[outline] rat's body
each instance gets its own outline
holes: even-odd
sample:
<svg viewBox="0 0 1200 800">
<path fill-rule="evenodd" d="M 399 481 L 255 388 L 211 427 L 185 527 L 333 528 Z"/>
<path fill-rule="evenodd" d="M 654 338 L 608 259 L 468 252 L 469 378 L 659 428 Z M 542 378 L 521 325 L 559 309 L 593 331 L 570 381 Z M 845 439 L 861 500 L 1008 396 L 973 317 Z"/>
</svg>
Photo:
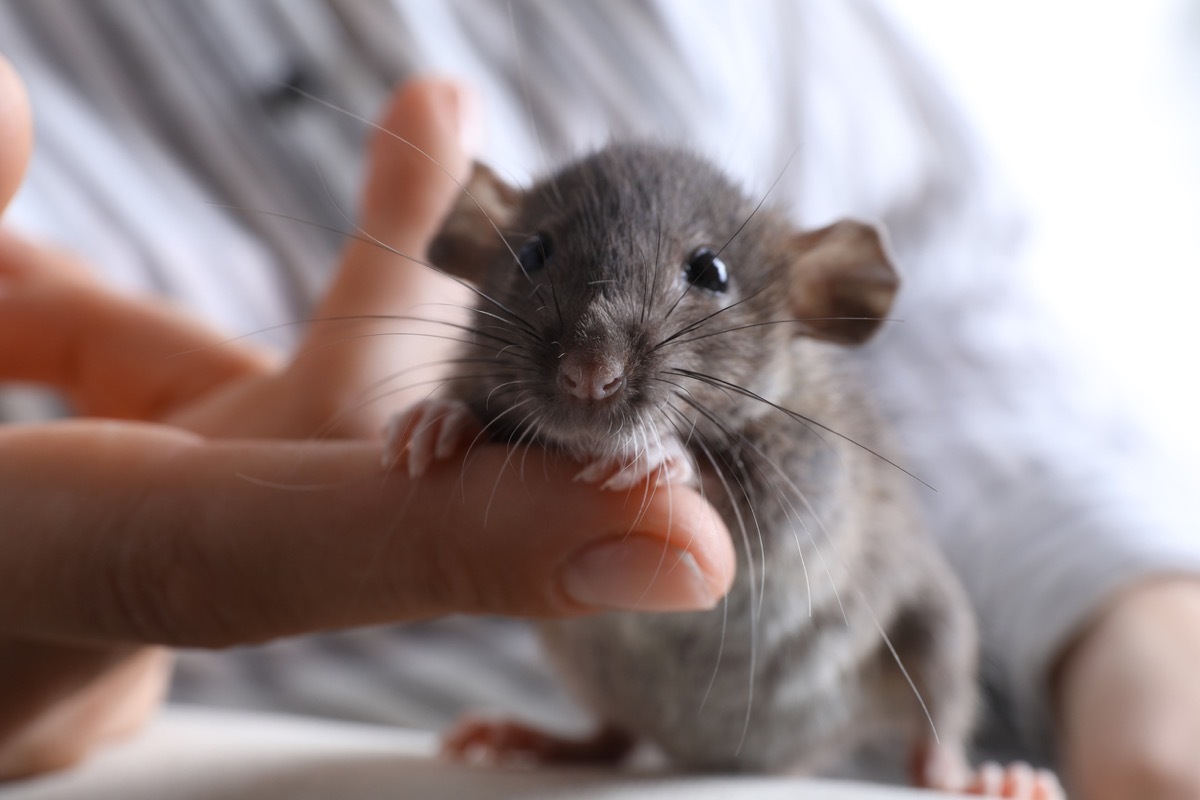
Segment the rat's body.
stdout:
<svg viewBox="0 0 1200 800">
<path fill-rule="evenodd" d="M 605 726 L 604 751 L 620 752 L 614 741 L 650 739 L 680 765 L 708 770 L 811 770 L 880 736 L 911 743 L 918 783 L 954 785 L 974 716 L 976 639 L 968 604 L 942 557 L 916 521 L 911 477 L 872 451 L 883 447 L 874 414 L 845 347 L 868 339 L 887 312 L 898 281 L 875 229 L 852 221 L 805 233 L 752 202 L 706 162 L 675 150 L 647 145 L 610 146 L 523 193 L 507 188 L 482 166 L 430 253 L 435 263 L 482 289 L 464 368 L 450 384 L 449 399 L 431 401 L 401 415 L 392 432 L 392 453 L 406 451 L 411 472 L 453 451 L 473 417 L 495 438 L 560 447 L 586 464 L 579 476 L 614 491 L 640 486 L 645 478 L 699 484 L 733 533 L 739 553 L 737 578 L 724 606 L 708 612 L 661 614 L 616 613 L 543 623 L 544 639 L 565 680 Z M 459 733 L 450 747 L 530 748 L 543 755 L 585 755 L 585 748 L 554 746 L 525 729 L 476 724 Z"/>
<path fill-rule="evenodd" d="M 706 612 L 663 614 L 622 613 L 543 623 L 544 637 L 562 675 L 593 712 L 612 727 L 652 740 L 677 763 L 699 769 L 774 771 L 797 768 L 809 772 L 869 741 L 933 741 L 933 727 L 947 746 L 961 747 L 972 726 L 974 706 L 975 637 L 967 602 L 942 559 L 920 529 L 908 499 L 908 476 L 853 444 L 775 413 L 739 431 L 743 441 L 711 455 L 723 472 L 719 478 L 699 453 L 705 491 L 739 541 L 738 574 L 725 606 Z M 796 363 L 810 365 L 802 380 L 784 387 L 790 407 L 868 446 L 878 446 L 851 377 L 827 362 L 837 358 L 830 345 L 795 341 Z M 912 687 L 899 668 L 897 658 L 914 678 Z"/>
</svg>

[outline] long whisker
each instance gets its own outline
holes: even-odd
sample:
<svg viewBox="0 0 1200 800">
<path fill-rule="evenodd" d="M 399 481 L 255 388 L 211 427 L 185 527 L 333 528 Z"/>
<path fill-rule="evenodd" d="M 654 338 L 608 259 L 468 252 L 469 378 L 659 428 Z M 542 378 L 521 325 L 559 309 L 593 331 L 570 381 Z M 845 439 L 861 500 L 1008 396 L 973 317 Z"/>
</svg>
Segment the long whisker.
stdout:
<svg viewBox="0 0 1200 800">
<path fill-rule="evenodd" d="M 482 291 L 477 287 L 431 262 L 405 253 L 394 247 L 367 234 L 359 234 L 292 215 L 274 211 L 210 202 L 211 206 L 247 213 L 258 214 L 287 220 L 318 229 L 327 231 L 364 244 L 378 247 L 392 254 L 427 268 L 453 281 L 492 305 L 508 314 L 513 321 L 526 327 L 528 333 L 537 336 L 537 331 L 525 320 L 501 302 Z"/>
<path fill-rule="evenodd" d="M 780 405 L 734 383 L 691 370 L 675 369 L 670 372 L 725 388 L 762 403 L 788 416 L 806 426 L 814 426 L 844 440 L 883 461 L 932 491 L 937 491 L 934 487 L 903 467 L 869 447 L 838 431 L 811 418 Z"/>
<path fill-rule="evenodd" d="M 748 735 L 753 707 L 755 679 L 757 671 L 759 616 L 759 607 L 755 602 L 749 602 L 751 637 L 748 665 L 748 678 L 746 710 L 739 742 L 735 751 L 735 756 L 740 754 Z M 730 504 L 741 532 L 747 561 L 750 586 L 749 591 L 751 599 L 757 594 L 752 552 L 748 533 L 737 502 L 722 469 L 708 448 L 704 447 L 701 451 L 712 466 L 715 473 L 730 499 Z"/>
<path fill-rule="evenodd" d="M 862 605 L 877 629 L 894 662 L 911 689 L 927 720 L 935 741 L 940 741 L 932 714 L 923 696 L 877 616 L 864 590 L 860 587 L 852 584 L 851 588 L 856 592 Z M 805 494 L 786 472 L 765 454 L 760 447 L 747 437 L 739 436 L 742 442 L 753 450 L 764 463 L 771 467 L 792 490 L 805 508 L 808 514 L 821 529 L 823 541 L 841 561 L 842 557 L 836 546 L 834 538 L 830 536 L 821 519 Z M 824 558 L 824 548 L 817 547 L 810 531 L 810 539 L 814 544 L 814 550 L 830 579 L 835 598 L 845 619 L 849 622 L 848 615 Z"/>
<path fill-rule="evenodd" d="M 445 325 L 469 331 L 474 329 L 444 320 L 406 315 L 363 314 L 359 315 L 337 315 L 326 317 L 315 317 L 268 326 L 221 340 L 212 344 L 177 351 L 165 357 L 169 359 L 188 356 L 240 342 L 265 333 L 292 327 L 341 322 L 372 321 L 413 321 Z M 406 332 L 395 332 L 400 335 Z"/>
<path fill-rule="evenodd" d="M 662 347 L 695 330 L 711 319 L 732 309 L 736 308 L 760 295 L 768 287 L 764 286 L 750 295 L 715 311 L 687 325 L 666 337 L 652 348 L 651 352 L 656 351 Z"/>
<path fill-rule="evenodd" d="M 506 415 L 502 413 L 494 417 L 483 425 L 480 430 L 468 445 L 465 451 L 463 462 L 464 467 L 460 477 L 460 489 L 465 503 L 466 500 L 465 469 L 473 452 L 477 445 L 486 443 L 492 438 L 490 434 L 494 429 L 498 429 L 502 424 L 502 418 Z M 526 403 L 533 402 L 534 398 L 530 396 L 525 399 L 514 403 L 510 410 L 515 410 Z"/>
<path fill-rule="evenodd" d="M 674 342 L 664 340 L 662 344 L 675 343 L 681 344 L 688 343 L 741 330 L 787 324 L 807 325 L 815 322 L 838 321 L 866 321 L 895 322 L 900 321 L 892 318 L 876 317 L 850 317 L 821 317 L 774 320 L 747 324 L 718 330 L 683 339 L 678 339 Z"/>
<path fill-rule="evenodd" d="M 444 386 L 459 381 L 494 379 L 506 376 L 500 373 L 462 373 L 410 382 L 367 397 L 340 411 L 317 431 L 310 438 L 321 438 L 336 427 L 345 418 L 359 412 L 364 408 L 413 389 L 426 386 L 433 386 L 427 395 L 431 395 Z M 428 362 L 391 375 L 373 383 L 364 393 L 373 389 L 381 389 L 384 384 L 399 377 L 404 373 L 439 365 L 443 362 Z"/>
<path fill-rule="evenodd" d="M 485 527 L 490 516 L 490 510 L 494 501 L 505 470 L 511 466 L 514 455 L 527 441 L 532 441 L 534 434 L 534 426 L 526 424 L 528 420 L 538 414 L 540 409 L 535 408 L 514 426 L 519 432 L 516 440 L 509 442 L 506 458 L 498 472 L 486 505 L 484 515 Z M 507 414 L 525 404 L 524 402 L 515 404 L 503 413 Z M 533 400 L 532 396 L 529 400 Z"/>
<path fill-rule="evenodd" d="M 782 179 L 790 167 L 800 148 L 796 146 L 792 151 L 779 173 L 752 211 L 725 243 L 718 250 L 715 256 L 719 257 L 761 209 L 773 191 Z"/>
<path fill-rule="evenodd" d="M 738 484 L 742 491 L 742 495 L 746 500 L 746 506 L 756 530 L 760 554 L 760 571 L 761 575 L 758 598 L 758 607 L 760 611 L 765 601 L 765 588 L 767 573 L 767 562 L 764 535 L 755 509 L 757 505 L 749 495 L 745 482 L 739 479 Z M 711 422 L 714 426 L 728 437 L 730 441 L 737 441 L 745 438 L 722 421 L 711 411 L 690 397 L 691 393 L 687 392 L 689 396 L 677 395 L 682 400 Z"/>
<path fill-rule="evenodd" d="M 523 273 L 525 272 L 519 258 L 500 229 L 483 206 L 462 181 L 458 180 L 449 170 L 430 154 L 410 140 L 365 117 L 338 106 L 298 87 L 292 86 L 292 90 L 304 97 L 326 108 L 342 114 L 394 139 L 410 148 L 422 156 L 447 176 L 470 200 L 483 215 Z"/>
</svg>

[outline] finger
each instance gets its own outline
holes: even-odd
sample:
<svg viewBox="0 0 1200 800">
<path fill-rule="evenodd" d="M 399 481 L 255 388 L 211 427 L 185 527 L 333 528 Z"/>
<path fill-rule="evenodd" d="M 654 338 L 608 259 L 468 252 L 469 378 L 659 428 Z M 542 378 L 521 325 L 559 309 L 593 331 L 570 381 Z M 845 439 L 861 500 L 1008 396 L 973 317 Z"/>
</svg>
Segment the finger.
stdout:
<svg viewBox="0 0 1200 800">
<path fill-rule="evenodd" d="M 694 492 L 684 489 L 607 493 L 571 481 L 572 465 L 535 451 L 519 455 L 516 466 L 503 446 L 482 447 L 464 464 L 442 462 L 419 480 L 379 471 L 380 448 L 368 443 L 208 441 L 166 428 L 125 423 L 72 423 L 0 430 L 0 517 L 6 521 L 4 558 L 0 558 L 0 630 L 19 636 L 220 646 L 315 630 L 430 617 L 455 612 L 541 616 L 570 615 L 611 608 L 663 610 L 713 606 L 733 581 L 733 548 L 715 512 Z"/>
<path fill-rule="evenodd" d="M 32 143 L 32 130 L 28 102 L 21 81 L 7 60 L 0 56 L 0 212 L 6 206 L 18 187 L 28 161 Z"/>
<path fill-rule="evenodd" d="M 370 235 L 382 239 L 396 249 L 408 253 L 423 252 L 435 236 L 448 209 L 468 176 L 479 125 L 477 103 L 472 91 L 461 83 L 439 78 L 422 78 L 405 83 L 392 97 L 380 120 L 371 144 L 369 176 L 363 194 L 362 224 Z M 399 180 L 412 181 L 421 187 L 400 192 L 395 184 Z"/>
<path fill-rule="evenodd" d="M 80 414 L 131 419 L 156 419 L 229 380 L 266 371 L 274 361 L 258 348 L 224 342 L 219 334 L 164 303 L 118 295 L 89 280 L 85 269 L 69 254 L 24 240 L 10 232 L 0 231 L 0 273 L 8 275 L 9 289 L 0 295 L 0 380 L 18 380 L 42 383 L 64 390 Z"/>
<path fill-rule="evenodd" d="M 466 319 L 461 307 L 469 303 L 471 295 L 458 284 L 419 264 L 469 171 L 470 157 L 463 142 L 473 137 L 474 101 L 466 88 L 443 80 L 428 79 L 410 82 L 399 90 L 382 116 L 371 146 L 368 178 L 363 197 L 361 236 L 347 245 L 339 271 L 314 315 L 315 321 L 294 368 L 300 377 L 315 376 L 322 386 L 339 386 L 341 393 L 331 405 L 330 414 L 354 406 L 363 406 L 342 425 L 342 434 L 377 436 L 388 415 L 413 397 L 429 393 L 429 384 L 417 393 L 401 391 L 383 403 L 365 404 L 368 388 L 390 375 L 397 377 L 390 390 L 431 380 L 435 373 L 410 371 L 423 364 L 441 364 L 457 331 L 445 324 L 413 322 L 412 316 L 455 322 Z M 380 315 L 392 318 L 382 321 L 367 318 Z"/>
<path fill-rule="evenodd" d="M 0 710 L 0 782 L 61 769 L 82 759 L 97 744 L 132 733 L 148 719 L 163 698 L 170 673 L 170 654 L 161 648 L 79 648 L 59 644 L 9 640 L 0 642 L 0 686 L 20 687 L 20 691 L 7 693 Z"/>
</svg>

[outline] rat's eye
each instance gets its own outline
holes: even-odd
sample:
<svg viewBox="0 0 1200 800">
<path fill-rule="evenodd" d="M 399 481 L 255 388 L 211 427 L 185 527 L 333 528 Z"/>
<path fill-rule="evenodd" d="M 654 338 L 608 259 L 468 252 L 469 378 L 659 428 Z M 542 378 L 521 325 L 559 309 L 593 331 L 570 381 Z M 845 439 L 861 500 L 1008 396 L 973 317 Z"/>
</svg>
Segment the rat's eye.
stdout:
<svg viewBox="0 0 1200 800">
<path fill-rule="evenodd" d="M 551 241 L 548 235 L 540 233 L 535 235 L 523 244 L 517 252 L 517 256 L 523 271 L 527 274 L 533 273 L 543 268 L 551 256 L 553 251 Z"/>
<path fill-rule="evenodd" d="M 708 247 L 702 247 L 693 252 L 684 266 L 685 276 L 689 283 L 699 288 L 716 293 L 724 293 L 728 288 L 728 272 L 726 267 L 715 251 Z"/>
</svg>

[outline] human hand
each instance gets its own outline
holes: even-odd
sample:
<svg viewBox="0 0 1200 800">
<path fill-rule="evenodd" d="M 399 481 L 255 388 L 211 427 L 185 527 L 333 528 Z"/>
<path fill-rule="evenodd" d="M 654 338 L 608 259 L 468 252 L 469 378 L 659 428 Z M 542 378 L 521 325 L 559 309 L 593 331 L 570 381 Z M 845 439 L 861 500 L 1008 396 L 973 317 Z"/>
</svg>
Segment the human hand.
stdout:
<svg viewBox="0 0 1200 800">
<path fill-rule="evenodd" d="M 1061 738 L 1060 751 L 1066 773 L 1079 800 L 1192 800 L 1200 796 L 1200 581 L 1193 578 L 1168 578 L 1133 587 L 1120 594 L 1065 656 L 1057 673 L 1056 685 Z"/>
<path fill-rule="evenodd" d="M 80 415 L 168 422 L 209 436 L 271 438 L 379 437 L 392 411 L 428 394 L 441 378 L 466 305 L 473 299 L 469 290 L 419 262 L 458 189 L 456 181 L 469 173 L 469 156 L 459 141 L 474 136 L 470 95 L 460 87 L 434 82 L 415 82 L 397 93 L 377 128 L 358 235 L 349 239 L 342 261 L 295 355 L 289 359 L 222 337 L 159 300 L 118 295 L 99 286 L 75 256 L 0 231 L 0 279 L 9 287 L 0 332 L 11 345 L 0 353 L 0 376 L 55 385 L 66 393 Z"/>
<path fill-rule="evenodd" d="M 0 778 L 68 765 L 111 735 L 134 728 L 155 708 L 168 670 L 165 652 L 144 644 L 226 646 L 301 632 L 465 612 L 547 616 L 634 605 L 645 610 L 711 606 L 732 580 L 733 556 L 724 528 L 697 494 L 681 489 L 626 497 L 574 484 L 572 466 L 540 452 L 529 453 L 524 476 L 514 474 L 503 447 L 480 448 L 469 463 L 446 463 L 418 480 L 380 470 L 381 444 L 370 440 L 320 441 L 309 438 L 384 365 L 413 355 L 368 347 L 321 363 L 325 353 L 383 339 L 316 327 L 300 357 L 284 366 L 152 304 L 104 292 L 63 256 L 7 235 L 0 243 L 0 269 L 8 286 L 0 299 L 0 378 L 36 379 L 57 386 L 91 414 L 168 424 L 93 419 L 0 429 L 0 517 L 7 525 L 0 546 L 0 683 L 24 688 L 0 703 Z M 378 146 L 365 226 L 378 225 L 404 252 L 421 252 L 454 192 L 424 158 L 381 163 Z M 401 279 L 378 251 L 352 247 L 319 316 L 359 315 L 390 308 L 382 299 L 398 292 L 410 305 L 443 296 L 417 273 Z M 457 169 L 466 167 L 444 107 L 447 89 L 430 83 L 416 90 L 400 131 Z M 367 436 L 377 429 L 369 413 L 346 417 L 344 434 Z M 0 84 L 0 113 L 15 108 L 11 80 Z M 295 441 L 202 438 L 196 434 L 289 437 Z"/>
</svg>

